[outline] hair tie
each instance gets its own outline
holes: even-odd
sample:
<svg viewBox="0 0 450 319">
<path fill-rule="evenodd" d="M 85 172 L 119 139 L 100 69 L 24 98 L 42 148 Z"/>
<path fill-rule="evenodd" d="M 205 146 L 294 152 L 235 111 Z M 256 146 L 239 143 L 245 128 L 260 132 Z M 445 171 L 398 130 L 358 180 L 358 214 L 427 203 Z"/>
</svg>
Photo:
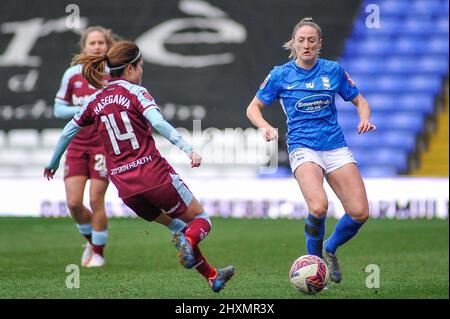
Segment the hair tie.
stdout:
<svg viewBox="0 0 450 319">
<path fill-rule="evenodd" d="M 113 71 L 121 69 L 126 67 L 127 65 L 135 63 L 140 57 L 141 56 L 141 52 L 139 51 L 136 57 L 129 62 L 121 66 L 114 67 L 110 67 L 110 70 Z"/>
</svg>

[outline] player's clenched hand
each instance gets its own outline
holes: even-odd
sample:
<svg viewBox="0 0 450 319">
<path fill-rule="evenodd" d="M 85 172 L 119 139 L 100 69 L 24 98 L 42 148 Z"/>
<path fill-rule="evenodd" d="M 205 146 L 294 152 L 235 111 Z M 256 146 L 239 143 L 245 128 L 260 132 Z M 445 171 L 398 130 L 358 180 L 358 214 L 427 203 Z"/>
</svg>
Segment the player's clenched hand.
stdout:
<svg viewBox="0 0 450 319">
<path fill-rule="evenodd" d="M 263 128 L 261 128 L 263 137 L 266 141 L 270 141 L 278 138 L 278 133 L 276 129 L 270 126 L 269 127 Z"/>
<path fill-rule="evenodd" d="M 202 157 L 198 154 L 196 152 L 192 152 L 189 156 L 189 157 L 191 160 L 191 166 L 192 168 L 197 167 L 199 167 L 201 164 Z"/>
<path fill-rule="evenodd" d="M 53 179 L 54 176 L 57 170 L 57 168 L 55 169 L 51 169 L 46 167 L 44 170 L 44 177 L 48 178 L 46 179 L 48 180 Z"/>
<path fill-rule="evenodd" d="M 368 132 L 376 129 L 376 126 L 368 121 L 369 120 L 362 120 L 358 125 L 358 134 L 360 134 Z"/>
</svg>

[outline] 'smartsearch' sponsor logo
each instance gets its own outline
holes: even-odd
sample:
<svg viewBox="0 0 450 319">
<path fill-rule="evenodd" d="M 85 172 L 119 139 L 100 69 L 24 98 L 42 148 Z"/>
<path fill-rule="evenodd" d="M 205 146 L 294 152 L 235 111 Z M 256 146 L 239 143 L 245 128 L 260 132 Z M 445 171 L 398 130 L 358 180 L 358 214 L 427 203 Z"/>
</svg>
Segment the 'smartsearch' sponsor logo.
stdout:
<svg viewBox="0 0 450 319">
<path fill-rule="evenodd" d="M 298 111 L 308 113 L 319 111 L 322 109 L 331 105 L 333 100 L 331 96 L 326 94 L 316 94 L 314 95 L 308 96 L 303 98 L 296 103 L 295 107 Z"/>
</svg>

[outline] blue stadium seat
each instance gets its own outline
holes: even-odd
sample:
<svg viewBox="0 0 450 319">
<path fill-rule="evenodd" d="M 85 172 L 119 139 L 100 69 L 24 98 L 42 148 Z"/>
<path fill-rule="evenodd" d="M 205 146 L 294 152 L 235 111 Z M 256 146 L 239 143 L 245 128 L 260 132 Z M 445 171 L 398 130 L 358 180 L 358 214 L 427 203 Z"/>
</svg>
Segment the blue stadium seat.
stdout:
<svg viewBox="0 0 450 319">
<path fill-rule="evenodd" d="M 416 37 L 404 37 L 397 39 L 394 43 L 394 48 L 393 53 L 398 54 L 413 54 L 417 55 L 442 54 L 448 54 L 448 38 L 445 36 L 434 36 L 427 38 L 418 36 Z"/>
<path fill-rule="evenodd" d="M 362 92 L 371 107 L 373 112 L 389 112 L 387 113 L 409 111 L 417 112 L 428 115 L 434 112 L 434 95 L 425 93 L 396 94 L 384 93 L 372 93 L 366 94 Z M 339 96 L 335 102 L 338 112 L 344 116 L 348 116 L 347 113 L 352 113 L 356 114 L 356 110 L 351 102 L 345 102 Z"/>
<path fill-rule="evenodd" d="M 403 28 L 400 30 L 400 34 L 407 35 L 420 35 L 424 36 L 428 35 L 437 36 L 444 36 L 448 35 L 449 28 L 448 23 L 449 23 L 448 14 L 439 17 L 428 15 L 422 13 L 419 15 L 407 16 L 402 24 Z"/>
<path fill-rule="evenodd" d="M 407 170 L 407 164 L 408 156 L 406 151 L 394 148 L 374 148 L 370 149 L 364 148 L 353 148 L 352 151 L 356 160 L 360 165 L 361 167 L 366 166 L 372 165 L 393 166 L 396 168 L 399 173 L 403 172 Z"/>
<path fill-rule="evenodd" d="M 427 15 L 438 16 L 444 14 L 448 15 L 449 5 L 447 0 L 425 0 L 421 1 L 405 0 L 365 0 L 361 8 L 361 16 L 366 16 L 367 14 L 365 11 L 367 6 L 371 4 L 375 4 L 379 6 L 382 16 L 395 18 L 399 18 L 412 15 L 426 14 Z"/>
<path fill-rule="evenodd" d="M 447 54 L 448 56 L 449 50 L 449 42 L 448 35 L 446 36 L 433 37 L 430 41 L 429 45 L 430 49 L 429 53 L 432 54 Z"/>
<path fill-rule="evenodd" d="M 389 38 L 370 38 L 360 41 L 355 41 L 349 40 L 346 44 L 344 50 L 345 55 L 350 54 L 348 55 L 362 54 L 360 53 L 366 54 L 379 55 L 381 56 L 387 54 L 385 53 L 392 49 L 392 45 L 389 40 Z"/>
<path fill-rule="evenodd" d="M 371 74 L 375 73 L 379 73 L 379 71 L 382 66 L 382 61 L 379 59 L 371 59 L 360 57 L 359 58 L 349 59 L 340 59 L 339 61 L 349 73 L 351 76 L 355 73 L 367 73 Z"/>
<path fill-rule="evenodd" d="M 407 111 L 409 110 L 414 111 L 421 112 L 425 114 L 431 114 L 434 110 L 434 96 L 431 94 L 411 93 L 413 94 L 403 94 L 399 95 L 393 94 L 370 94 L 364 95 L 374 111 L 381 111 L 392 112 L 392 110 L 399 111 Z"/>
<path fill-rule="evenodd" d="M 419 13 L 431 15 L 439 15 L 443 9 L 443 5 L 442 1 L 438 0 L 417 0 L 411 3 L 411 8 L 412 12 L 417 13 Z"/>
<path fill-rule="evenodd" d="M 414 151 L 416 143 L 416 137 L 413 131 L 398 131 L 396 130 L 382 131 L 378 129 L 362 135 L 357 134 L 356 130 L 349 131 L 344 133 L 346 141 L 348 145 L 351 149 L 356 148 L 380 148 L 387 147 L 400 149 L 405 151 L 409 153 L 410 152 Z"/>
<path fill-rule="evenodd" d="M 395 130 L 412 132 L 415 134 L 421 133 L 424 125 L 424 118 L 420 112 L 406 111 L 408 112 L 373 112 L 371 116 L 371 121 L 377 126 L 377 130 L 382 131 L 388 131 Z M 343 131 L 356 131 L 359 120 L 357 113 L 356 112 L 351 112 L 339 113 L 338 117 L 338 121 Z"/>
<path fill-rule="evenodd" d="M 350 74 L 352 77 L 354 74 L 371 75 L 375 74 L 384 75 L 419 75 L 438 74 L 441 76 L 448 74 L 448 65 L 447 56 L 439 54 L 437 55 L 433 55 L 421 57 L 415 56 L 395 56 L 387 58 L 376 56 L 355 56 L 345 59 L 341 59 L 339 61 Z"/>
<path fill-rule="evenodd" d="M 445 55 L 431 55 L 422 57 L 412 56 L 406 57 L 400 56 L 392 57 L 386 60 L 384 71 L 386 72 L 398 74 L 409 74 L 413 75 L 432 74 L 438 74 L 443 75 L 448 72 L 448 63 Z"/>
<path fill-rule="evenodd" d="M 435 31 L 437 30 L 435 21 L 430 20 L 412 19 L 409 18 L 403 21 L 400 21 L 398 31 L 401 35 L 408 36 L 415 36 L 419 35 L 424 36 L 431 35 L 435 35 L 439 34 Z"/>
<path fill-rule="evenodd" d="M 433 73 L 438 74 L 441 76 L 447 75 L 449 70 L 448 55 L 432 55 L 430 56 L 423 57 L 419 59 L 417 65 L 417 69 L 421 71 L 419 72 Z"/>
<path fill-rule="evenodd" d="M 361 7 L 361 15 L 366 17 L 367 13 L 365 11 L 367 6 L 374 3 L 378 5 L 380 9 L 380 14 L 388 16 L 401 16 L 405 14 L 410 10 L 411 6 L 411 1 L 406 0 L 400 1 L 381 1 L 365 0 L 363 5 Z"/>
<path fill-rule="evenodd" d="M 391 57 L 386 60 L 385 59 L 385 64 L 383 68 L 380 69 L 386 71 L 382 73 L 399 74 L 409 74 L 413 72 L 416 72 L 417 68 L 416 66 L 417 60 L 417 58 L 413 57 L 406 58 L 396 57 Z"/>
<path fill-rule="evenodd" d="M 385 146 L 390 147 L 397 148 L 405 150 L 409 153 L 415 150 L 416 144 L 416 135 L 408 131 L 392 130 L 390 131 L 380 132 L 380 140 L 384 142 Z"/>
<path fill-rule="evenodd" d="M 361 37 L 368 35 L 375 37 L 392 36 L 398 37 L 399 36 L 416 36 L 439 35 L 446 35 L 448 30 L 445 27 L 445 19 L 435 21 L 426 16 L 422 18 L 410 18 L 400 19 L 392 17 L 381 16 L 379 28 L 368 29 L 364 21 L 359 21 L 355 23 L 353 30 L 353 36 Z M 394 37 L 390 38 L 394 40 Z"/>
<path fill-rule="evenodd" d="M 449 33 L 449 18 L 448 13 L 447 11 L 447 15 L 439 18 L 435 22 L 435 29 L 439 34 L 448 35 Z"/>
<path fill-rule="evenodd" d="M 449 67 L 448 57 L 449 53 L 449 0 L 364 0 L 361 6 L 360 16 L 355 21 L 351 37 L 344 47 L 341 63 L 351 76 L 363 95 L 367 98 L 372 108 L 371 121 L 377 126 L 377 130 L 363 135 L 357 135 L 357 127 L 359 120 L 356 110 L 348 103 L 337 97 L 338 120 L 344 132 L 348 145 L 354 152 L 364 176 L 391 176 L 407 171 L 408 157 L 416 148 L 416 136 L 422 132 L 426 117 L 433 113 L 435 98 L 441 90 L 443 78 L 448 75 Z M 366 24 L 366 19 L 371 12 L 366 12 L 367 6 L 376 4 L 380 10 L 380 28 L 370 28 Z"/>
<path fill-rule="evenodd" d="M 381 76 L 364 76 L 352 74 L 352 77 L 361 92 L 370 93 L 377 93 L 384 92 L 393 94 L 398 92 L 407 93 L 427 93 L 436 95 L 440 92 L 442 83 L 440 75 L 418 76 L 398 76 L 400 75 L 390 76 L 385 75 Z"/>
<path fill-rule="evenodd" d="M 417 112 L 402 112 L 390 113 L 386 114 L 373 112 L 371 118 L 372 122 L 376 125 L 378 130 L 390 130 L 394 129 L 408 131 L 412 131 L 417 134 L 422 132 L 424 124 L 424 119 L 421 113 Z"/>
<path fill-rule="evenodd" d="M 379 134 L 371 134 L 375 132 L 369 132 L 371 133 L 361 135 L 357 134 L 356 130 L 353 130 L 345 134 L 345 139 L 350 149 L 358 148 L 377 147 L 382 143 L 379 139 Z"/>
<path fill-rule="evenodd" d="M 448 55 L 449 51 L 449 42 L 447 36 L 434 36 L 430 37 L 422 36 L 416 36 L 400 37 L 392 39 L 386 36 L 374 37 L 372 36 L 364 39 L 355 39 L 347 41 L 343 52 L 345 56 L 349 57 L 365 55 L 366 56 L 373 56 L 381 58 L 386 57 L 387 54 L 393 55 L 410 56 L 439 55 Z"/>
<path fill-rule="evenodd" d="M 362 176 L 365 177 L 393 177 L 395 176 L 399 173 L 394 165 L 370 165 L 360 166 L 358 163 L 358 167 Z"/>
</svg>

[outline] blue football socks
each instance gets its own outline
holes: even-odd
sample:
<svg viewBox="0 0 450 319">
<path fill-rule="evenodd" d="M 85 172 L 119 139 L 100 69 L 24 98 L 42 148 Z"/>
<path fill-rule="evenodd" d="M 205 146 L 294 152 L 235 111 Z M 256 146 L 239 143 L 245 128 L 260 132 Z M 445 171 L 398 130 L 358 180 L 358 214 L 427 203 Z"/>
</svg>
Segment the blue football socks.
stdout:
<svg viewBox="0 0 450 319">
<path fill-rule="evenodd" d="M 309 213 L 306 219 L 305 224 L 306 247 L 307 247 L 308 254 L 317 256 L 322 258 L 322 250 L 323 240 L 325 233 L 325 223 L 326 217 L 319 218 Z"/>
<path fill-rule="evenodd" d="M 331 235 L 326 241 L 326 245 L 325 250 L 330 253 L 335 254 L 338 247 L 342 245 L 355 236 L 358 231 L 365 222 L 361 223 L 354 220 L 348 215 L 344 214 L 339 220 L 335 227 L 334 231 Z"/>
</svg>

